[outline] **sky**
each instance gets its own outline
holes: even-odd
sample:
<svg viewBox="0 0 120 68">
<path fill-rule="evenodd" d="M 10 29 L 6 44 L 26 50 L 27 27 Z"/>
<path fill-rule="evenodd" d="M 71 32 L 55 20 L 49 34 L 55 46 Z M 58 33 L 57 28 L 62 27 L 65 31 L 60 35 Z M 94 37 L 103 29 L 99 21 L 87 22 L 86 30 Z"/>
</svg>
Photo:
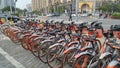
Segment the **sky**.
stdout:
<svg viewBox="0 0 120 68">
<path fill-rule="evenodd" d="M 31 2 L 31 0 L 17 0 L 16 7 L 22 9 L 26 8 L 26 4 L 32 3 Z"/>
</svg>

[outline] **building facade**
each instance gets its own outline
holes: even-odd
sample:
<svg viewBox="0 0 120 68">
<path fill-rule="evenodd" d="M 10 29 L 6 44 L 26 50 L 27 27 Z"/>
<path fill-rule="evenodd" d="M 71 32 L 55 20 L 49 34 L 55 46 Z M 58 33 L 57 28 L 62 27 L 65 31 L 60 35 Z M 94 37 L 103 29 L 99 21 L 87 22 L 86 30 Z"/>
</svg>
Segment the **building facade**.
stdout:
<svg viewBox="0 0 120 68">
<path fill-rule="evenodd" d="M 14 0 L 0 0 L 0 9 L 3 9 L 5 7 L 10 6 L 10 5 L 14 7 L 15 5 L 15 4 Z"/>
<path fill-rule="evenodd" d="M 32 0 L 32 10 L 35 11 L 35 10 L 38 11 L 45 13 L 49 13 L 55 11 L 57 11 L 59 9 L 60 11 L 60 6 L 63 6 L 64 4 L 65 9 L 71 10 L 70 9 L 70 4 L 72 4 L 72 9 L 73 13 L 75 10 L 76 0 Z M 78 12 L 83 13 L 92 13 L 97 11 L 97 8 L 101 6 L 107 2 L 119 2 L 120 4 L 120 0 L 78 0 Z"/>
<path fill-rule="evenodd" d="M 78 11 L 82 13 L 92 13 L 98 11 L 97 9 L 101 6 L 107 3 L 114 3 L 119 1 L 117 0 L 79 0 L 79 9 L 78 7 L 79 10 Z"/>
</svg>

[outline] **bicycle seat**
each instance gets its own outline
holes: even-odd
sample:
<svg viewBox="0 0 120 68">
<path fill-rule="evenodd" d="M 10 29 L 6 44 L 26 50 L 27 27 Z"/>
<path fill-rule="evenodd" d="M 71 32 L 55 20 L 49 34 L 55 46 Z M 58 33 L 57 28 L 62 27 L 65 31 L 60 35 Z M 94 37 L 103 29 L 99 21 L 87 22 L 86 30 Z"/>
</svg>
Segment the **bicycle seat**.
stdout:
<svg viewBox="0 0 120 68">
<path fill-rule="evenodd" d="M 104 37 L 108 38 L 112 38 L 114 36 L 112 31 L 107 31 L 109 32 L 105 32 L 103 33 Z"/>
<path fill-rule="evenodd" d="M 80 33 L 76 33 L 78 34 L 72 34 L 73 37 L 80 37 Z"/>
<path fill-rule="evenodd" d="M 56 29 L 53 31 L 58 32 L 62 31 L 60 30 L 62 29 Z"/>
<path fill-rule="evenodd" d="M 83 28 L 87 28 L 87 24 L 89 23 L 85 22 L 80 24 L 79 23 L 79 27 L 78 25 L 79 29 Z"/>
<path fill-rule="evenodd" d="M 46 32 L 51 35 L 55 35 L 56 31 L 51 31 L 53 32 Z"/>
<path fill-rule="evenodd" d="M 64 32 L 59 32 L 58 35 L 64 35 L 66 33 Z"/>
<path fill-rule="evenodd" d="M 111 25 L 110 29 L 113 31 L 120 31 L 120 25 Z"/>
</svg>

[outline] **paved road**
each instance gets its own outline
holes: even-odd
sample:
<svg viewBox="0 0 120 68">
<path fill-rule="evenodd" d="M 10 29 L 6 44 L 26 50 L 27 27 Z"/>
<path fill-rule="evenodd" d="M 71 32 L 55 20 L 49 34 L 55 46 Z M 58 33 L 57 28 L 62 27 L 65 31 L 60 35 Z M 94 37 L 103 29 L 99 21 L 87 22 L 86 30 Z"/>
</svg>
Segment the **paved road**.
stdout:
<svg viewBox="0 0 120 68">
<path fill-rule="evenodd" d="M 13 43 L 12 44 L 12 40 L 11 42 L 10 39 L 2 34 L 0 34 L 0 68 L 49 68 L 48 65 L 45 64 L 41 62 L 40 61 L 39 59 L 33 56 L 31 52 L 24 49 L 19 45 L 17 45 Z"/>
<path fill-rule="evenodd" d="M 84 22 L 94 21 L 99 20 L 97 21 L 104 23 L 102 24 L 105 29 L 109 29 L 110 25 L 119 24 L 120 24 L 120 19 L 109 19 L 111 18 L 105 19 L 94 18 L 96 17 L 92 18 L 86 17 L 78 17 L 78 22 L 76 22 L 76 17 L 73 17 L 73 21 L 74 21 L 78 24 Z M 69 22 L 68 19 L 70 19 L 66 16 L 62 17 L 51 17 L 45 18 L 47 17 L 42 17 L 42 19 L 49 20 L 53 20 L 60 21 L 65 20 L 63 21 Z"/>
<path fill-rule="evenodd" d="M 48 65 L 45 64 L 41 62 L 40 61 L 39 59 L 33 56 L 31 52 L 26 50 L 21 47 L 21 45 L 17 45 L 11 42 L 9 38 L 0 33 L 0 68 L 49 68 Z M 110 28 L 108 27 L 112 24 L 120 24 L 120 20 L 106 19 L 97 19 L 93 18 L 95 19 L 84 18 L 80 18 L 78 23 L 85 21 L 89 21 L 98 20 L 102 22 L 103 22 L 103 26 L 106 28 Z M 62 18 L 57 18 L 57 17 L 54 19 L 58 20 L 56 19 L 61 19 L 62 21 Z M 64 20 L 66 17 L 64 18 L 63 16 Z M 53 18 L 48 18 L 51 19 Z M 81 20 L 83 21 L 80 21 Z"/>
</svg>

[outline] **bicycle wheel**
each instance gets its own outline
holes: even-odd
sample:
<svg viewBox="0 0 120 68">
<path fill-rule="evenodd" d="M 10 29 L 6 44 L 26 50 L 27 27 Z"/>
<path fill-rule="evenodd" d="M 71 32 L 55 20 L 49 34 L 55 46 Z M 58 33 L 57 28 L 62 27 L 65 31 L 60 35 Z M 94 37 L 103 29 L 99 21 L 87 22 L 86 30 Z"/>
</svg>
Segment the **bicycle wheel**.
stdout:
<svg viewBox="0 0 120 68">
<path fill-rule="evenodd" d="M 100 42 L 95 41 L 93 45 L 93 47 L 95 50 L 96 54 L 100 53 L 101 48 L 101 44 L 97 44 Z"/>
<path fill-rule="evenodd" d="M 48 42 L 50 41 L 46 42 L 45 42 L 40 45 L 40 49 L 38 53 L 38 56 L 40 60 L 44 63 L 47 63 L 47 59 L 46 58 L 49 46 L 53 44 L 53 42 L 52 41 Z"/>
<path fill-rule="evenodd" d="M 47 53 L 47 57 L 45 58 L 47 58 L 47 62 L 50 68 L 63 68 L 62 65 L 62 54 L 64 50 L 64 47 L 62 46 L 58 46 L 60 45 L 53 47 L 49 49 Z"/>
<path fill-rule="evenodd" d="M 99 56 L 94 56 L 96 57 L 93 57 L 89 63 L 87 68 L 98 68 L 99 58 Z"/>
<path fill-rule="evenodd" d="M 27 50 L 29 50 L 28 46 L 28 42 L 27 41 L 28 36 L 24 37 L 23 36 L 22 43 L 22 47 Z"/>
<path fill-rule="evenodd" d="M 86 54 L 84 55 L 83 55 L 76 59 L 74 63 L 74 67 L 72 68 L 87 68 L 87 66 L 90 60 L 91 56 Z"/>
<path fill-rule="evenodd" d="M 14 38 L 15 39 L 11 39 L 13 43 L 17 44 L 18 45 L 22 44 L 21 43 L 20 40 L 17 35 L 18 35 L 19 31 L 18 33 L 15 33 Z"/>
<path fill-rule="evenodd" d="M 40 46 L 41 46 L 40 42 L 44 40 L 44 38 L 40 38 L 36 40 L 33 40 L 33 42 L 37 42 L 35 44 L 31 44 L 31 46 L 29 48 L 31 47 L 31 51 L 34 56 L 38 57 L 38 53 L 40 50 Z"/>
<path fill-rule="evenodd" d="M 69 67 L 73 65 L 74 61 L 74 57 L 77 52 L 76 53 L 76 49 L 72 49 L 74 50 L 69 51 L 69 53 L 65 54 L 64 55 L 62 63 L 63 65 L 62 64 L 63 67 L 66 66 Z M 67 64 L 66 65 L 66 63 L 67 63 Z M 69 65 L 70 66 L 68 66 L 68 65 Z"/>
<path fill-rule="evenodd" d="M 111 57 L 109 56 L 106 57 L 102 59 L 99 59 L 99 56 L 95 56 L 90 62 L 88 65 L 88 68 L 106 68 L 110 61 L 111 61 Z"/>
</svg>

